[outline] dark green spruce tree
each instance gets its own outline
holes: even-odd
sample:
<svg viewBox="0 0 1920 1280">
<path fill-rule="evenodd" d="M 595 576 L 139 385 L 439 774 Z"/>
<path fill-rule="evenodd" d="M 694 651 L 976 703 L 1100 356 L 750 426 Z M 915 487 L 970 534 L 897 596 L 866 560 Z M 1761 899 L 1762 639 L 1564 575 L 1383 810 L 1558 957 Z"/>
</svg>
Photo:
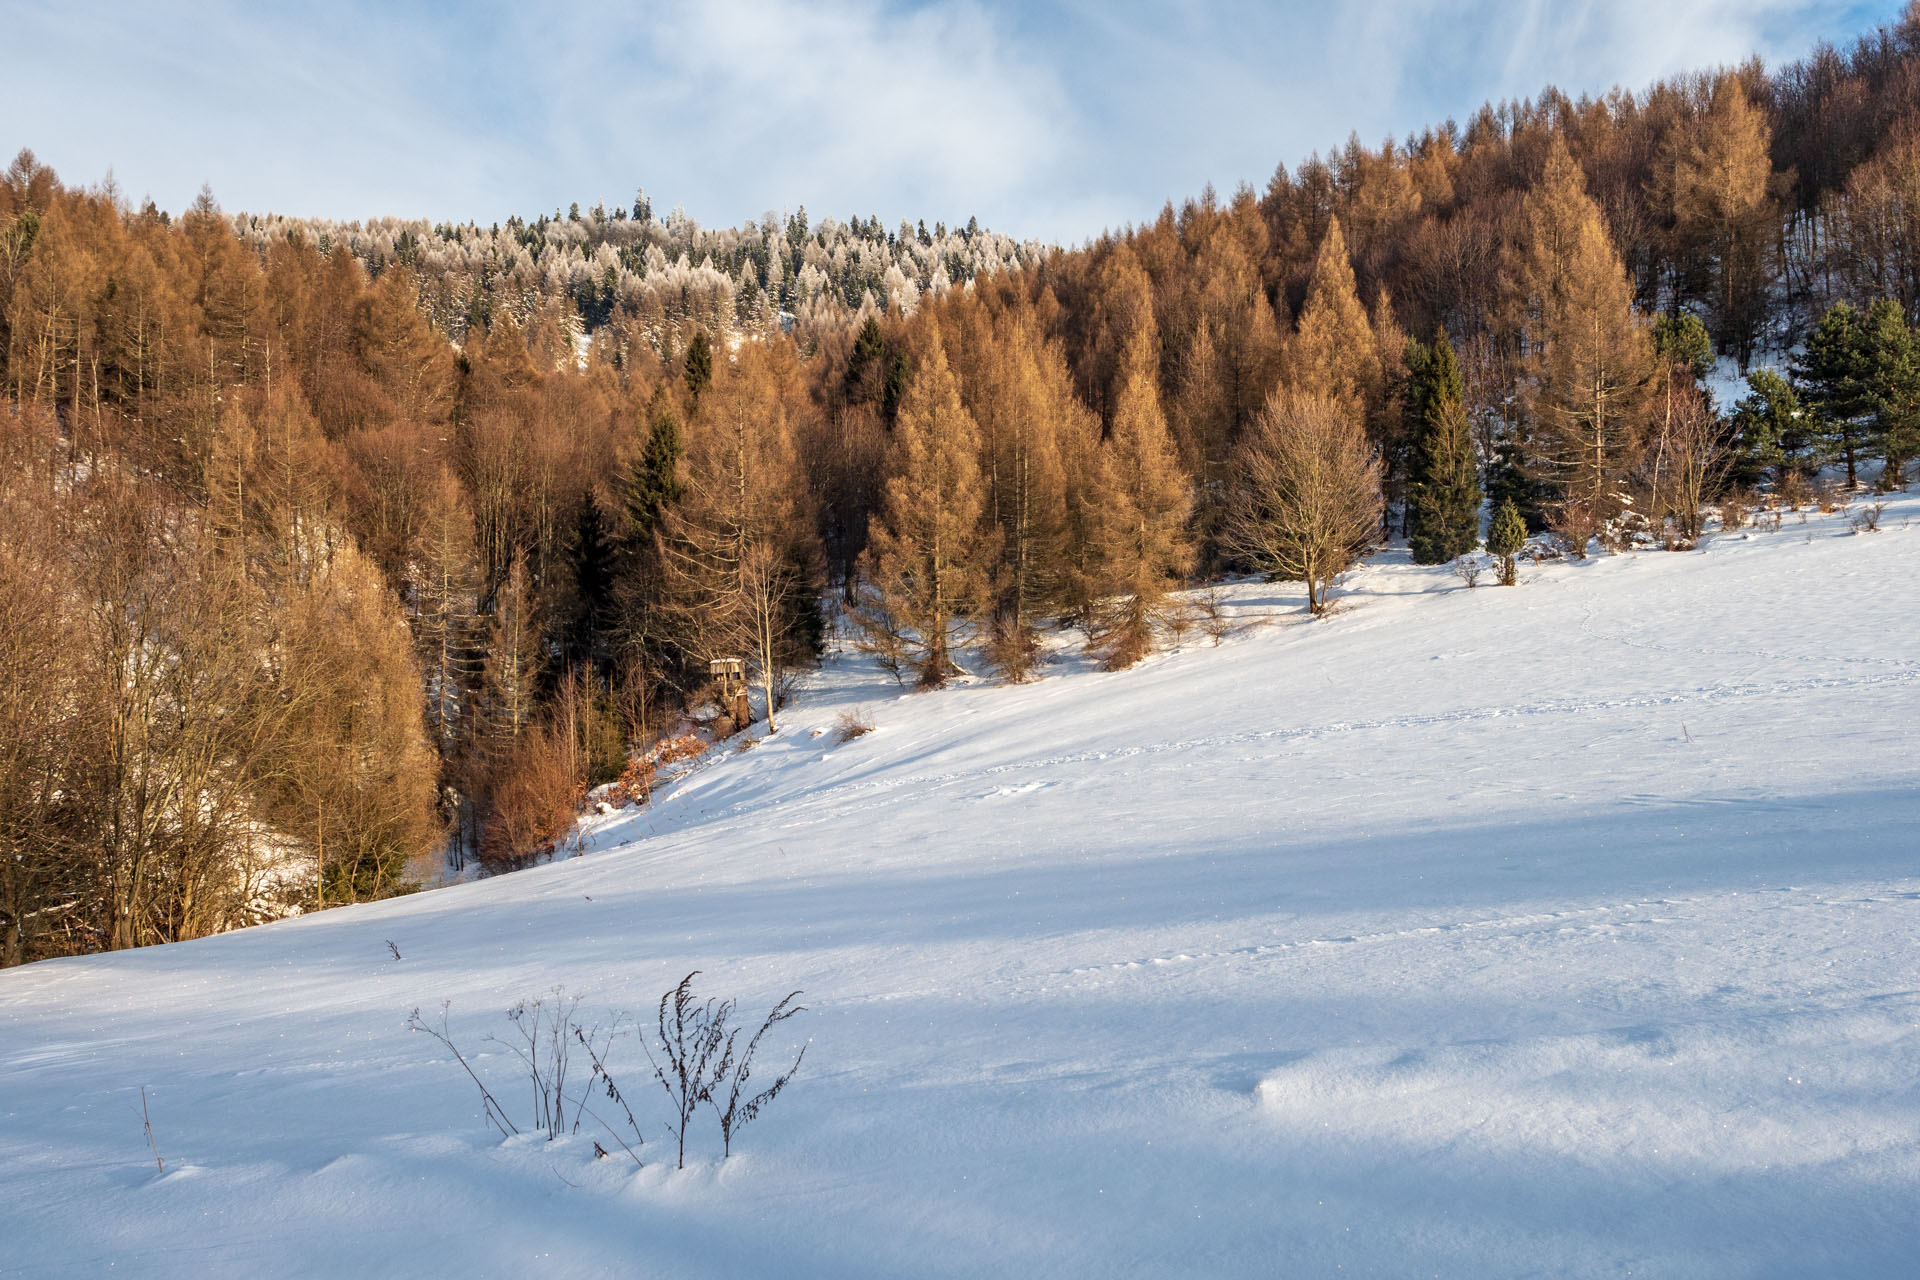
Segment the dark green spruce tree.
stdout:
<svg viewBox="0 0 1920 1280">
<path fill-rule="evenodd" d="M 1502 585 L 1511 586 L 1517 583 L 1516 555 L 1526 543 L 1527 527 L 1512 499 L 1502 502 L 1491 522 L 1487 540 L 1487 550 L 1499 560 L 1499 581 Z"/>
<path fill-rule="evenodd" d="M 1478 542 L 1481 491 L 1477 462 L 1466 415 L 1464 377 L 1457 356 L 1445 330 L 1439 331 L 1431 348 L 1410 342 L 1407 362 L 1409 369 L 1408 410 L 1417 415 L 1410 420 L 1411 446 L 1406 527 L 1415 564 L 1441 564 L 1473 550 Z"/>
<path fill-rule="evenodd" d="M 1848 489 L 1856 488 L 1858 464 L 1866 443 L 1867 421 L 1874 408 L 1867 376 L 1869 364 L 1864 317 L 1851 305 L 1842 301 L 1828 310 L 1809 337 L 1804 354 L 1794 362 L 1794 374 L 1803 404 L 1812 410 L 1825 455 L 1845 462 Z"/>
<path fill-rule="evenodd" d="M 912 373 L 911 363 L 904 348 L 886 337 L 877 319 L 869 315 L 858 334 L 848 360 L 843 389 L 849 403 L 873 405 L 889 428 L 897 422 L 900 402 Z"/>
<path fill-rule="evenodd" d="M 1871 304 L 1863 330 L 1863 380 L 1870 399 L 1870 447 L 1885 462 L 1880 487 L 1889 490 L 1903 486 L 1906 465 L 1920 450 L 1920 350 L 1900 304 L 1887 298 Z"/>
<path fill-rule="evenodd" d="M 557 631 L 568 665 L 601 669 L 609 656 L 605 641 L 613 619 L 613 601 L 618 548 L 609 534 L 597 499 L 589 493 L 581 503 L 566 548 L 572 588 L 559 603 L 561 614 Z"/>
<path fill-rule="evenodd" d="M 668 507 L 678 498 L 680 491 L 678 469 L 682 449 L 679 425 L 664 386 L 655 390 L 648 411 L 649 427 L 646 441 L 639 455 L 630 463 L 623 485 L 625 525 L 622 539 L 631 550 L 648 547 Z"/>
<path fill-rule="evenodd" d="M 1676 371 L 1683 371 L 1690 375 L 1696 384 L 1704 382 L 1712 370 L 1714 362 L 1712 340 L 1703 322 L 1690 311 L 1683 311 L 1675 315 L 1663 315 L 1656 320 L 1653 327 L 1654 344 L 1670 377 Z"/>
<path fill-rule="evenodd" d="M 1807 474 L 1812 470 L 1812 440 L 1807 418 L 1792 384 L 1773 368 L 1754 368 L 1746 380 L 1750 392 L 1735 405 L 1732 417 L 1734 466 L 1729 479 L 1737 488 L 1755 485 L 1771 473 L 1776 484 L 1784 483 L 1791 472 Z"/>
<path fill-rule="evenodd" d="M 713 375 L 713 355 L 711 342 L 703 329 L 696 333 L 689 344 L 683 370 L 683 380 L 691 398 L 696 404 L 700 396 L 711 383 Z"/>
<path fill-rule="evenodd" d="M 620 638 L 628 659 L 655 665 L 669 652 L 659 636 L 656 615 L 660 576 L 656 535 L 668 511 L 680 496 L 679 466 L 683 448 L 680 427 L 669 390 L 663 385 L 654 392 L 647 414 L 648 426 L 645 442 L 620 479 L 618 549 L 611 596 Z"/>
</svg>

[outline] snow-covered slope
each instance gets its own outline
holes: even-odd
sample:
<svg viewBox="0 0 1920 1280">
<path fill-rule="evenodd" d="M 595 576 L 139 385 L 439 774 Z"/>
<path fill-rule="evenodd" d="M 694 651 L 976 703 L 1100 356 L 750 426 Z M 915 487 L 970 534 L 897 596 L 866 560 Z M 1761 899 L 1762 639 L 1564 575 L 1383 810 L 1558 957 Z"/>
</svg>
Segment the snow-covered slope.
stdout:
<svg viewBox="0 0 1920 1280">
<path fill-rule="evenodd" d="M 1340 616 L 1307 624 L 1291 590 L 1249 583 L 1230 592 L 1242 630 L 1109 675 L 1069 659 L 1036 685 L 905 696 L 849 663 L 828 668 L 769 741 L 704 767 L 651 810 L 598 819 L 583 857 L 512 876 L 189 944 L 0 972 L 0 1275 L 1077 1276 L 1907 1276 L 1920 1256 L 1920 557 L 1920 502 L 1903 498 L 1873 536 L 1826 516 L 1679 554 L 1648 553 L 1530 569 L 1519 589 L 1478 588 L 1386 558 L 1352 577 Z M 663 1099 L 626 1043 L 626 1090 L 649 1125 L 646 1168 L 593 1158 L 590 1140 L 498 1139 L 481 1122 L 477 1095 L 438 1044 L 402 1029 L 408 1010 L 451 1000 L 451 1028 L 516 1113 L 528 1106 L 510 1059 L 483 1041 L 510 1003 L 564 985 L 592 1016 L 649 1011 L 660 992 L 697 967 L 704 990 L 762 1008 L 796 987 L 810 1010 L 789 1025 L 812 1040 L 801 1076 L 723 1163 L 711 1120 L 701 1120 L 688 1170 L 673 1170 Z M 820 730 L 858 704 L 877 730 L 845 745 Z M 142 1084 L 167 1172 L 157 1174 L 141 1128 Z"/>
</svg>

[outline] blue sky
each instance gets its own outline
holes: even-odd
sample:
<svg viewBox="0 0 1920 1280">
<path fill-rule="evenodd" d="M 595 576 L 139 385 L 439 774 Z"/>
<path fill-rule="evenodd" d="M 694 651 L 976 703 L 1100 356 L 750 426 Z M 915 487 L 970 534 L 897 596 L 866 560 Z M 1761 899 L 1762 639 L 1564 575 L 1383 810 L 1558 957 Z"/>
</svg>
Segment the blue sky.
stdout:
<svg viewBox="0 0 1920 1280">
<path fill-rule="evenodd" d="M 811 214 L 981 222 L 1012 234 L 1076 242 L 1111 226 L 1151 218 L 1165 200 L 1253 182 L 1358 133 L 1371 143 L 1554 83 L 1575 94 L 1760 54 L 1770 65 L 1797 57 L 1821 37 L 1844 41 L 1896 16 L 1902 0 L 1221 0 L 1217 3 L 814 0 L 708 0 L 704 3 L 582 0 L 549 13 L 530 3 L 284 5 L 210 0 L 88 4 L 0 0 L 0 25 L 10 47 L 0 79 L 0 149 L 30 146 L 68 182 L 96 183 L 111 169 L 125 192 L 177 210 L 207 181 L 225 208 L 348 217 L 386 213 L 484 221 L 602 199 L 625 203 L 643 185 L 660 210 L 678 204 L 704 223 L 732 223 L 805 204 Z"/>
</svg>

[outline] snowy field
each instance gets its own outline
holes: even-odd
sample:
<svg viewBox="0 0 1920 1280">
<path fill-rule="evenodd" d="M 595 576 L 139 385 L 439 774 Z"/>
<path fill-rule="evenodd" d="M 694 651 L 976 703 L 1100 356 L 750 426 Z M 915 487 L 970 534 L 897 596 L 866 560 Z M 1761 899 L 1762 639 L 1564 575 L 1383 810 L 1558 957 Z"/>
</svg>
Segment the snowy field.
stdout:
<svg viewBox="0 0 1920 1280">
<path fill-rule="evenodd" d="M 1350 578 L 1338 617 L 1308 624 L 1294 590 L 1247 583 L 1229 592 L 1240 630 L 1108 675 L 1069 657 L 1036 684 L 905 695 L 850 661 L 817 675 L 774 738 L 701 768 L 651 809 L 596 819 L 584 856 L 520 874 L 193 943 L 0 972 L 0 1275 L 718 1277 L 1912 1276 L 1920 1273 L 1920 500 L 1901 498 L 1872 536 L 1824 515 L 1681 554 L 1647 553 L 1525 568 L 1519 589 L 1478 588 L 1389 555 Z M 645 1168 L 593 1157 L 590 1137 L 501 1139 L 482 1123 L 477 1093 L 439 1045 L 402 1027 L 409 1010 L 451 1000 L 451 1030 L 524 1125 L 528 1091 L 497 1047 L 508 1005 L 563 985 L 593 1018 L 640 1012 L 695 967 L 703 989 L 761 1009 L 798 987 L 809 1010 L 787 1026 L 812 1039 L 801 1075 L 724 1161 L 709 1117 L 674 1170 L 665 1102 L 629 1041 L 615 1066 L 648 1127 Z M 826 728 L 849 706 L 867 710 L 876 731 L 843 745 Z M 141 1126 L 143 1084 L 166 1173 L 157 1173 Z"/>
</svg>

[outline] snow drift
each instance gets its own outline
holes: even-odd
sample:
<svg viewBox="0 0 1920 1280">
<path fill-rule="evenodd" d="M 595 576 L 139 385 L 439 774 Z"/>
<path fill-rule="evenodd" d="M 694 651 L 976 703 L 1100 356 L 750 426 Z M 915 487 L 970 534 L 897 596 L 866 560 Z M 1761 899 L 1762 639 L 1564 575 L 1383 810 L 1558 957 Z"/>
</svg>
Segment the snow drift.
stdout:
<svg viewBox="0 0 1920 1280">
<path fill-rule="evenodd" d="M 1702 551 L 1532 566 L 1518 589 L 1480 588 L 1385 557 L 1349 578 L 1339 615 L 1310 624 L 1293 589 L 1246 583 L 1228 592 L 1238 630 L 1109 675 L 1067 656 L 1036 684 L 905 695 L 849 659 L 816 676 L 775 737 L 697 769 L 649 808 L 591 819 L 582 856 L 524 873 L 165 948 L 42 963 L 0 975 L 0 1275 L 600 1276 L 1907 1275 L 1920 1251 L 1920 706 L 1920 502 L 1902 498 L 1870 536 L 1832 515 L 1708 541 Z M 513 1002 L 563 986 L 593 1015 L 640 1014 L 696 967 L 707 989 L 757 1010 L 800 987 L 809 1011 L 789 1025 L 811 1041 L 800 1077 L 723 1162 L 709 1118 L 674 1171 L 659 1088 L 635 1065 L 621 1082 L 650 1128 L 645 1167 L 594 1158 L 588 1133 L 550 1142 L 489 1132 L 475 1092 L 440 1047 L 402 1029 L 408 1010 L 450 1001 L 451 1028 L 508 1107 L 525 1107 L 515 1062 L 485 1040 Z M 842 744 L 831 725 L 855 707 L 876 731 Z M 143 1085 L 166 1172 L 156 1172 L 139 1115 Z"/>
</svg>

